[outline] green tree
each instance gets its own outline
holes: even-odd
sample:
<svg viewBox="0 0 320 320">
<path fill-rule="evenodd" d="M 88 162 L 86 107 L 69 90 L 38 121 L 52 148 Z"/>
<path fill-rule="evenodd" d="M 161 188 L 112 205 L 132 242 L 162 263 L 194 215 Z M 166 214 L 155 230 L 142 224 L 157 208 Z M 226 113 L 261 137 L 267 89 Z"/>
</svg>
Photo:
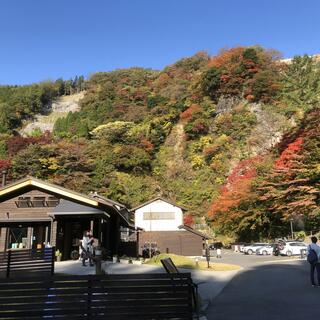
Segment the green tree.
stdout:
<svg viewBox="0 0 320 320">
<path fill-rule="evenodd" d="M 302 56 L 296 56 L 292 61 L 285 69 L 283 76 L 283 84 L 282 99 L 288 107 L 286 111 L 289 115 L 296 114 L 300 117 L 302 117 L 302 111 L 307 111 L 311 109 L 316 105 L 320 103 L 320 64 L 313 58 L 306 55 Z"/>
<path fill-rule="evenodd" d="M 218 89 L 220 88 L 221 82 L 221 77 L 222 73 L 221 69 L 215 67 L 211 67 L 210 69 L 203 74 L 201 82 L 201 87 L 204 94 L 210 97 L 214 100 L 217 100 L 218 96 Z"/>
</svg>

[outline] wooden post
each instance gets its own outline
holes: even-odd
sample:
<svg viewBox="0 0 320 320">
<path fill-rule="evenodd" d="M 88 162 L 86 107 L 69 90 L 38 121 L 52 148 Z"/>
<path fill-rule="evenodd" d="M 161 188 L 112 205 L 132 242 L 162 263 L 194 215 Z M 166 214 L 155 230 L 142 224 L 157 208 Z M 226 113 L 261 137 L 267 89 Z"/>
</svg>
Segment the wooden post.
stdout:
<svg viewBox="0 0 320 320">
<path fill-rule="evenodd" d="M 102 246 L 102 226 L 103 220 L 104 219 L 100 218 L 97 220 L 99 221 L 98 226 L 98 243 L 99 241 L 98 245 Z"/>
<path fill-rule="evenodd" d="M 12 254 L 11 250 L 8 250 L 7 253 L 8 253 L 7 260 L 7 267 L 6 278 L 9 278 L 10 274 L 10 270 L 11 258 L 11 252 Z"/>
<path fill-rule="evenodd" d="M 136 256 L 138 259 L 139 255 L 140 241 L 139 237 L 140 233 L 140 231 L 138 229 L 135 230 L 136 234 Z"/>
<path fill-rule="evenodd" d="M 49 227 L 50 226 L 45 226 L 45 245 L 47 245 L 48 241 Z"/>
</svg>

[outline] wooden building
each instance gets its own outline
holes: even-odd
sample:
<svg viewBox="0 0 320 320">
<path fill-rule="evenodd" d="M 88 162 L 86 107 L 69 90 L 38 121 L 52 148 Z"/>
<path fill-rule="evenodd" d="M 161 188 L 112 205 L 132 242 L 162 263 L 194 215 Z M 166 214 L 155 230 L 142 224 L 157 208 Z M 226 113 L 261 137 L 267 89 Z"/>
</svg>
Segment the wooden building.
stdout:
<svg viewBox="0 0 320 320">
<path fill-rule="evenodd" d="M 162 253 L 171 253 L 188 256 L 195 256 L 202 255 L 202 251 L 204 247 L 205 241 L 209 239 L 207 236 L 187 226 L 183 225 L 183 214 L 187 209 L 179 205 L 160 197 L 157 197 L 131 210 L 134 214 L 135 222 L 135 228 L 140 230 L 138 238 L 138 245 L 140 255 L 144 249 L 144 248 L 155 247 Z"/>
<path fill-rule="evenodd" d="M 109 255 L 118 254 L 120 239 L 120 227 L 134 228 L 129 219 L 129 213 L 125 206 L 96 194 L 85 195 L 32 177 L 28 177 L 5 186 L 0 189 L 0 252 L 9 249 L 39 248 L 48 243 L 61 251 L 63 260 L 69 259 L 71 251 L 78 248 L 79 241 L 86 230 L 92 230 L 97 242 L 106 249 Z"/>
</svg>

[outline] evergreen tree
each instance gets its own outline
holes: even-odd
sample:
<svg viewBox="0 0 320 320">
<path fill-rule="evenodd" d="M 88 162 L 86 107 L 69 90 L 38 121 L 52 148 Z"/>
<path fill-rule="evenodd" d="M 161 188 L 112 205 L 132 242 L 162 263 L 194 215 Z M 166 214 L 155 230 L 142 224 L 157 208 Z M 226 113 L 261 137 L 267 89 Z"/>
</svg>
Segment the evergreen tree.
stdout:
<svg viewBox="0 0 320 320">
<path fill-rule="evenodd" d="M 315 105 L 320 103 L 320 65 L 311 57 L 305 55 L 303 56 L 296 56 L 287 67 L 284 73 L 283 86 L 282 98 L 289 108 L 287 112 L 292 114 L 299 112 L 302 108 L 306 111 L 311 109 Z"/>
</svg>

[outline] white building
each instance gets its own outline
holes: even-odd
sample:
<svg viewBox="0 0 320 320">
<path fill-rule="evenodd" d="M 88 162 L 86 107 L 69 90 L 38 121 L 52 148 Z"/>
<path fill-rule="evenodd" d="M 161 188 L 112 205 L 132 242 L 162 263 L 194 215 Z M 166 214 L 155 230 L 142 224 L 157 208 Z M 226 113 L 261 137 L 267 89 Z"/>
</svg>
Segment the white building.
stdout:
<svg viewBox="0 0 320 320">
<path fill-rule="evenodd" d="M 135 227 L 143 229 L 145 231 L 179 231 L 184 230 L 177 228 L 183 224 L 183 214 L 186 209 L 170 202 L 169 201 L 159 197 L 157 197 L 133 209 L 132 210 L 135 216 Z"/>
</svg>

